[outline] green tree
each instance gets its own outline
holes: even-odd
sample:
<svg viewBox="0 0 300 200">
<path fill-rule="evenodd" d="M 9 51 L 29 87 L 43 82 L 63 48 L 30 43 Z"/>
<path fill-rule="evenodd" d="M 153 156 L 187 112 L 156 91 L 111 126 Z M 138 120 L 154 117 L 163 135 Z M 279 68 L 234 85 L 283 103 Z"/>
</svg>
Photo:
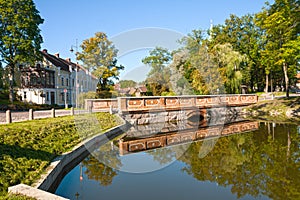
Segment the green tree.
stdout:
<svg viewBox="0 0 300 200">
<path fill-rule="evenodd" d="M 4 73 L 1 61 L 0 64 L 0 89 L 3 89 L 4 85 L 4 77 L 2 76 L 4 75 L 3 71 Z"/>
<path fill-rule="evenodd" d="M 119 81 L 120 87 L 121 88 L 125 88 L 134 87 L 138 84 L 134 81 L 132 80 L 121 80 Z"/>
<path fill-rule="evenodd" d="M 213 48 L 214 58 L 215 62 L 218 63 L 218 70 L 222 77 L 223 82 L 227 93 L 233 94 L 236 93 L 240 93 L 240 87 L 242 83 L 243 77 L 243 75 L 241 71 L 241 67 L 246 60 L 246 56 L 241 55 L 239 52 L 233 50 L 232 45 L 228 43 L 224 44 L 218 44 Z"/>
<path fill-rule="evenodd" d="M 115 47 L 112 42 L 108 39 L 106 34 L 102 32 L 97 32 L 94 37 L 84 40 L 80 47 L 82 48 L 82 52 L 77 52 L 77 59 L 82 61 L 84 67 L 99 79 L 98 86 L 98 92 L 105 91 L 109 91 L 114 79 L 118 80 L 119 72 L 125 68 L 121 65 L 117 65 L 117 58 L 116 60 L 118 50 Z"/>
<path fill-rule="evenodd" d="M 174 54 L 173 63 L 170 65 L 172 69 L 172 73 L 171 80 L 173 89 L 176 93 L 183 94 L 215 94 L 224 92 L 223 81 L 218 70 L 218 66 L 216 62 L 214 62 L 213 57 L 207 45 L 207 39 L 205 39 L 203 30 L 194 30 L 181 40 L 181 44 L 185 46 Z"/>
<path fill-rule="evenodd" d="M 264 32 L 265 43 L 266 42 L 263 52 L 267 55 L 265 58 L 265 63 L 274 65 L 273 64 L 277 67 L 282 67 L 282 70 L 285 83 L 286 96 L 289 97 L 290 78 L 295 76 L 295 68 L 298 64 L 299 60 L 299 48 L 296 47 L 299 42 L 300 26 L 300 5 L 299 0 L 275 0 L 274 5 L 267 4 L 268 7 L 263 9 L 261 12 L 256 15 L 256 23 Z M 291 48 L 296 50 L 297 51 L 291 50 Z"/>
<path fill-rule="evenodd" d="M 29 63 L 33 63 L 37 60 L 41 58 L 39 52 L 41 43 L 43 42 L 40 32 L 39 25 L 43 23 L 44 20 L 40 17 L 39 12 L 36 8 L 34 2 L 31 0 L 0 0 L 0 61 L 6 63 L 8 68 L 9 88 L 9 98 L 12 103 L 14 99 L 14 92 L 13 90 L 15 78 L 15 73 L 17 69 L 18 64 Z"/>
<path fill-rule="evenodd" d="M 170 52 L 167 49 L 159 47 L 156 47 L 156 48 L 150 51 L 149 56 L 145 57 L 142 61 L 145 65 L 146 64 L 150 65 L 151 69 L 147 76 L 146 82 L 147 88 L 151 91 L 153 95 L 158 96 L 165 92 L 169 92 L 170 90 L 170 69 L 168 66 L 171 60 L 172 60 L 172 56 Z"/>
<path fill-rule="evenodd" d="M 264 75 L 265 71 L 261 63 L 261 55 L 260 53 L 263 46 L 262 37 L 262 31 L 259 27 L 255 25 L 254 20 L 254 15 L 249 14 L 241 17 L 234 15 L 230 15 L 230 18 L 226 19 L 224 25 L 219 25 L 215 26 L 210 30 L 210 34 L 211 38 L 209 44 L 210 49 L 219 44 L 223 44 L 230 43 L 234 51 L 238 51 L 242 55 L 246 55 L 247 59 L 240 67 L 242 75 L 242 84 L 248 85 L 252 92 L 256 88 L 263 88 L 264 79 Z"/>
</svg>

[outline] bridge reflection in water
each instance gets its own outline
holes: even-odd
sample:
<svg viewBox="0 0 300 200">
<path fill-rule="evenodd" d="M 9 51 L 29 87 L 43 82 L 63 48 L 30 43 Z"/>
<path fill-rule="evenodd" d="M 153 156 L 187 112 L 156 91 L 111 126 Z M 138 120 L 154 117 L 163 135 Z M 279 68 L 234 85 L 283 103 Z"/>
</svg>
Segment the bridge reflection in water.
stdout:
<svg viewBox="0 0 300 200">
<path fill-rule="evenodd" d="M 158 131 L 152 128 L 152 132 L 156 132 L 156 134 L 151 134 L 150 130 L 147 135 L 147 131 L 138 131 L 128 132 L 124 137 L 119 140 L 119 147 L 120 155 L 123 155 L 136 152 L 144 151 L 157 148 L 161 148 L 169 146 L 187 143 L 195 141 L 204 140 L 204 139 L 221 137 L 234 134 L 241 133 L 258 130 L 259 126 L 259 122 L 253 121 L 244 120 L 242 121 L 237 121 L 232 123 L 211 125 L 209 126 L 204 122 L 197 127 L 197 129 L 193 128 L 193 126 L 188 126 L 188 121 L 185 125 L 185 129 L 179 129 L 180 126 L 169 126 L 161 128 L 157 123 L 155 128 L 161 129 Z"/>
</svg>

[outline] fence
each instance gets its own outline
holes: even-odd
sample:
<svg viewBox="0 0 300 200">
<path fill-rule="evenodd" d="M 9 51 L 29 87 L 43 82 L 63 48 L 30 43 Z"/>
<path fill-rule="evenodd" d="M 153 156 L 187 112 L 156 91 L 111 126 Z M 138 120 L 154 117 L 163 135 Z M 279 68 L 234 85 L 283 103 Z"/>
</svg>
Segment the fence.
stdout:
<svg viewBox="0 0 300 200">
<path fill-rule="evenodd" d="M 15 122 L 25 121 L 29 120 L 45 118 L 52 118 L 60 116 L 74 115 L 87 113 L 94 112 L 91 110 L 76 110 L 72 107 L 70 110 L 60 109 L 55 109 L 39 111 L 33 111 L 31 108 L 29 111 L 21 112 L 13 112 L 9 110 L 0 113 L 0 124 L 10 123 Z"/>
</svg>

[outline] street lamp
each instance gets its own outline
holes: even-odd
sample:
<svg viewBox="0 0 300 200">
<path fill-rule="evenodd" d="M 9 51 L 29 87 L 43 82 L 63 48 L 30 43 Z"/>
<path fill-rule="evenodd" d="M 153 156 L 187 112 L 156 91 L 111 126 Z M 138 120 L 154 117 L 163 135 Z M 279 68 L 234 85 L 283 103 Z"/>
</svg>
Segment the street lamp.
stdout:
<svg viewBox="0 0 300 200">
<path fill-rule="evenodd" d="M 76 89 L 75 98 L 75 107 L 78 108 L 78 70 L 77 65 L 76 63 L 75 72 L 75 91 Z M 76 43 L 75 45 L 71 45 L 70 52 L 73 53 L 74 53 L 74 47 L 76 51 L 75 54 L 75 58 L 77 61 L 76 53 L 78 53 L 78 41 L 76 38 Z"/>
<path fill-rule="evenodd" d="M 78 52 L 78 39 L 76 39 L 76 44 L 75 45 L 71 45 L 70 52 L 73 53 L 74 51 L 74 47 L 76 51 L 75 54 Z"/>
</svg>

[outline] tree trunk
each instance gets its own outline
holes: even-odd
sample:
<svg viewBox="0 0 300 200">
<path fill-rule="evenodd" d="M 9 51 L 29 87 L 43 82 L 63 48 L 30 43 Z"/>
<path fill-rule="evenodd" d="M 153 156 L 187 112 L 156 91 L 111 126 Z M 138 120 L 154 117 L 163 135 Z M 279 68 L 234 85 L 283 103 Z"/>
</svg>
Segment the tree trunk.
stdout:
<svg viewBox="0 0 300 200">
<path fill-rule="evenodd" d="M 289 95 L 289 81 L 287 69 L 287 65 L 284 61 L 283 65 L 283 69 L 284 73 L 285 83 L 286 96 L 288 99 Z"/>
<path fill-rule="evenodd" d="M 273 84 L 272 73 L 270 73 L 270 91 L 272 94 L 274 90 L 273 89 Z"/>
<path fill-rule="evenodd" d="M 9 100 L 12 104 L 14 100 L 14 89 L 13 91 L 14 87 L 13 89 L 14 85 L 14 74 L 15 76 L 14 69 L 14 64 L 10 64 L 12 65 L 9 65 L 9 76 L 8 74 L 9 80 Z"/>
<path fill-rule="evenodd" d="M 268 93 L 268 89 L 269 79 L 268 74 L 266 74 L 266 82 L 265 93 Z"/>
</svg>

